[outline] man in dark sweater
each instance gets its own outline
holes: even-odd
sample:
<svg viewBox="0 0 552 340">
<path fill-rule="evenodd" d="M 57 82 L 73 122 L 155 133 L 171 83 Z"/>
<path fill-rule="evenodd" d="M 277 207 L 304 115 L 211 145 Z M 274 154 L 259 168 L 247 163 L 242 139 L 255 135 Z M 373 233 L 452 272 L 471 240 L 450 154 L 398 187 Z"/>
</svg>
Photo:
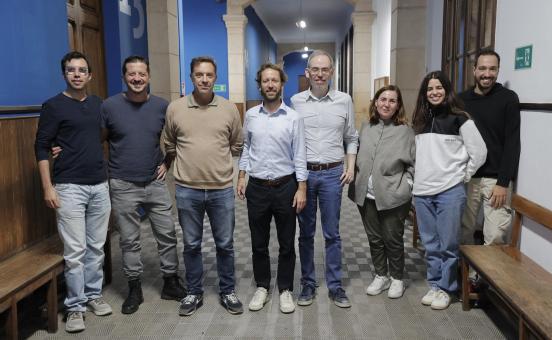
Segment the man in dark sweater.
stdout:
<svg viewBox="0 0 552 340">
<path fill-rule="evenodd" d="M 180 301 L 186 294 L 177 275 L 178 263 L 176 231 L 171 212 L 172 202 L 165 180 L 167 167 L 164 162 L 164 156 L 160 148 L 160 137 L 165 121 L 165 115 L 168 101 L 148 93 L 148 86 L 150 78 L 148 61 L 140 56 L 129 56 L 123 63 L 123 78 L 127 87 L 127 91 L 106 99 L 101 108 L 103 133 L 109 143 L 109 178 L 114 218 L 119 230 L 122 255 L 123 272 L 128 281 L 129 293 L 122 306 L 122 314 L 131 314 L 136 312 L 143 301 L 140 277 L 143 271 L 141 259 L 140 230 L 141 216 L 145 213 L 151 224 L 157 242 L 161 270 L 164 281 L 161 298 Z"/>
<path fill-rule="evenodd" d="M 67 85 L 65 91 L 49 99 L 43 104 L 35 143 L 35 151 L 44 193 L 44 199 L 47 206 L 56 210 L 58 233 L 64 245 L 65 277 L 67 293 L 64 303 L 67 313 L 66 332 L 77 332 L 85 329 L 84 316 L 87 307 L 97 315 L 111 315 L 112 309 L 102 298 L 103 267 L 104 253 L 103 249 L 106 238 L 110 211 L 109 193 L 101 143 L 100 122 L 100 113 L 101 99 L 96 96 L 86 96 L 86 85 L 92 79 L 91 69 L 85 55 L 78 52 L 70 52 L 64 56 L 61 62 L 62 72 Z M 49 152 L 53 144 L 62 148 L 53 165 L 53 182 L 50 176 Z"/>
<path fill-rule="evenodd" d="M 467 203 L 462 222 L 462 244 L 474 244 L 473 235 L 479 210 L 483 205 L 484 221 L 483 228 L 484 244 L 489 245 L 505 243 L 512 216 L 510 206 L 513 182 L 516 178 L 520 153 L 520 117 L 519 100 L 517 94 L 496 82 L 500 64 L 500 56 L 492 50 L 485 49 L 478 53 L 474 70 L 475 87 L 460 94 L 461 98 L 464 102 L 466 110 L 472 117 L 486 144 L 488 150 L 486 162 L 479 169 L 468 184 L 467 191 Z"/>
</svg>

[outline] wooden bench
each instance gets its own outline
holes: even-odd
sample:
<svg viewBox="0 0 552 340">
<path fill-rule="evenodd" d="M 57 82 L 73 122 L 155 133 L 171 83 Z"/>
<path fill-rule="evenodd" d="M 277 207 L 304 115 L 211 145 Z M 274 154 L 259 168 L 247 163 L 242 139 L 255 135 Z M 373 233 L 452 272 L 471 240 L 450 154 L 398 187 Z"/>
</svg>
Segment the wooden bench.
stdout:
<svg viewBox="0 0 552 340">
<path fill-rule="evenodd" d="M 462 277 L 462 288 L 463 310 L 469 310 L 471 300 L 479 299 L 479 295 L 469 291 L 469 267 L 473 268 L 482 278 L 487 283 L 497 292 L 498 296 L 517 318 L 519 327 L 518 339 L 526 339 L 529 333 L 539 339 L 552 339 L 552 275 L 529 258 L 520 252 L 519 248 L 522 219 L 526 217 L 552 230 L 552 212 L 514 193 L 511 207 L 515 210 L 512 232 L 511 244 L 496 246 L 466 245 L 460 246 Z"/>
<path fill-rule="evenodd" d="M 0 262 L 0 313 L 7 312 L 6 330 L 8 339 L 18 339 L 18 315 L 17 302 L 24 298 L 42 286 L 47 286 L 48 332 L 56 332 L 58 327 L 58 318 L 57 276 L 63 272 L 64 264 L 63 255 L 63 245 L 57 236 L 53 236 Z"/>
</svg>

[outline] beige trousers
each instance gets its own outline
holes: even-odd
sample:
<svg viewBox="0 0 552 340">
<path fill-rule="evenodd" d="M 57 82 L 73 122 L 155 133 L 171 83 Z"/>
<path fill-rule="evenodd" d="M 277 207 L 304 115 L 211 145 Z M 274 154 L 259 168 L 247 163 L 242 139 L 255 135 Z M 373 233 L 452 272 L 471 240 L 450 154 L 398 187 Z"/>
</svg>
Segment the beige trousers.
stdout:
<svg viewBox="0 0 552 340">
<path fill-rule="evenodd" d="M 497 210 L 490 205 L 490 197 L 497 180 L 493 178 L 472 178 L 468 184 L 466 192 L 467 196 L 466 206 L 462 220 L 462 239 L 461 244 L 474 244 L 473 234 L 476 229 L 477 219 L 481 207 L 483 207 L 484 221 L 483 226 L 484 244 L 489 245 L 504 244 L 508 235 L 512 217 L 511 203 L 512 185 L 511 181 L 507 191 L 507 199 L 505 204 Z"/>
</svg>

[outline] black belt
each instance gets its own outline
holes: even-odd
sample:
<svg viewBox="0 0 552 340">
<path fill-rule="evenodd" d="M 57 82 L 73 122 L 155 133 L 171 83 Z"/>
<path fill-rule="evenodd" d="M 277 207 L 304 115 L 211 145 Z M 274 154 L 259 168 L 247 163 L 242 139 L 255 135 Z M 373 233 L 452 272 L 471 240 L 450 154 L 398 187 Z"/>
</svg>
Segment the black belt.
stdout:
<svg viewBox="0 0 552 340">
<path fill-rule="evenodd" d="M 262 179 L 253 177 L 249 177 L 249 180 L 255 183 L 263 186 L 276 187 L 280 186 L 286 183 L 290 180 L 295 177 L 295 174 L 290 174 L 285 176 L 284 176 L 274 179 Z"/>
<path fill-rule="evenodd" d="M 327 163 L 307 163 L 307 169 L 311 171 L 316 171 L 327 170 L 338 166 L 344 163 L 340 161 L 339 162 Z"/>
</svg>

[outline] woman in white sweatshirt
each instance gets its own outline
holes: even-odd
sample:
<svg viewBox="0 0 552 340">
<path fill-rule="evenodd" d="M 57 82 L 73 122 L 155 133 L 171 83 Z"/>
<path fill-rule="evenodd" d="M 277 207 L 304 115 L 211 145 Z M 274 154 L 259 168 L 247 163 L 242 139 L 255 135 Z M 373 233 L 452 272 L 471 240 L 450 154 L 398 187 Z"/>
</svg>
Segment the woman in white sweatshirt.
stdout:
<svg viewBox="0 0 552 340">
<path fill-rule="evenodd" d="M 413 125 L 416 136 L 416 159 L 413 192 L 420 235 L 426 251 L 427 269 L 427 279 L 430 289 L 422 299 L 422 304 L 429 305 L 434 309 L 446 309 L 450 303 L 450 294 L 458 290 L 457 272 L 458 268 L 461 219 L 466 202 L 465 185 L 480 166 L 485 162 L 487 150 L 484 142 L 474 123 L 466 112 L 461 109 L 450 82 L 442 71 L 435 71 L 428 74 L 422 81 L 413 115 Z"/>
</svg>

